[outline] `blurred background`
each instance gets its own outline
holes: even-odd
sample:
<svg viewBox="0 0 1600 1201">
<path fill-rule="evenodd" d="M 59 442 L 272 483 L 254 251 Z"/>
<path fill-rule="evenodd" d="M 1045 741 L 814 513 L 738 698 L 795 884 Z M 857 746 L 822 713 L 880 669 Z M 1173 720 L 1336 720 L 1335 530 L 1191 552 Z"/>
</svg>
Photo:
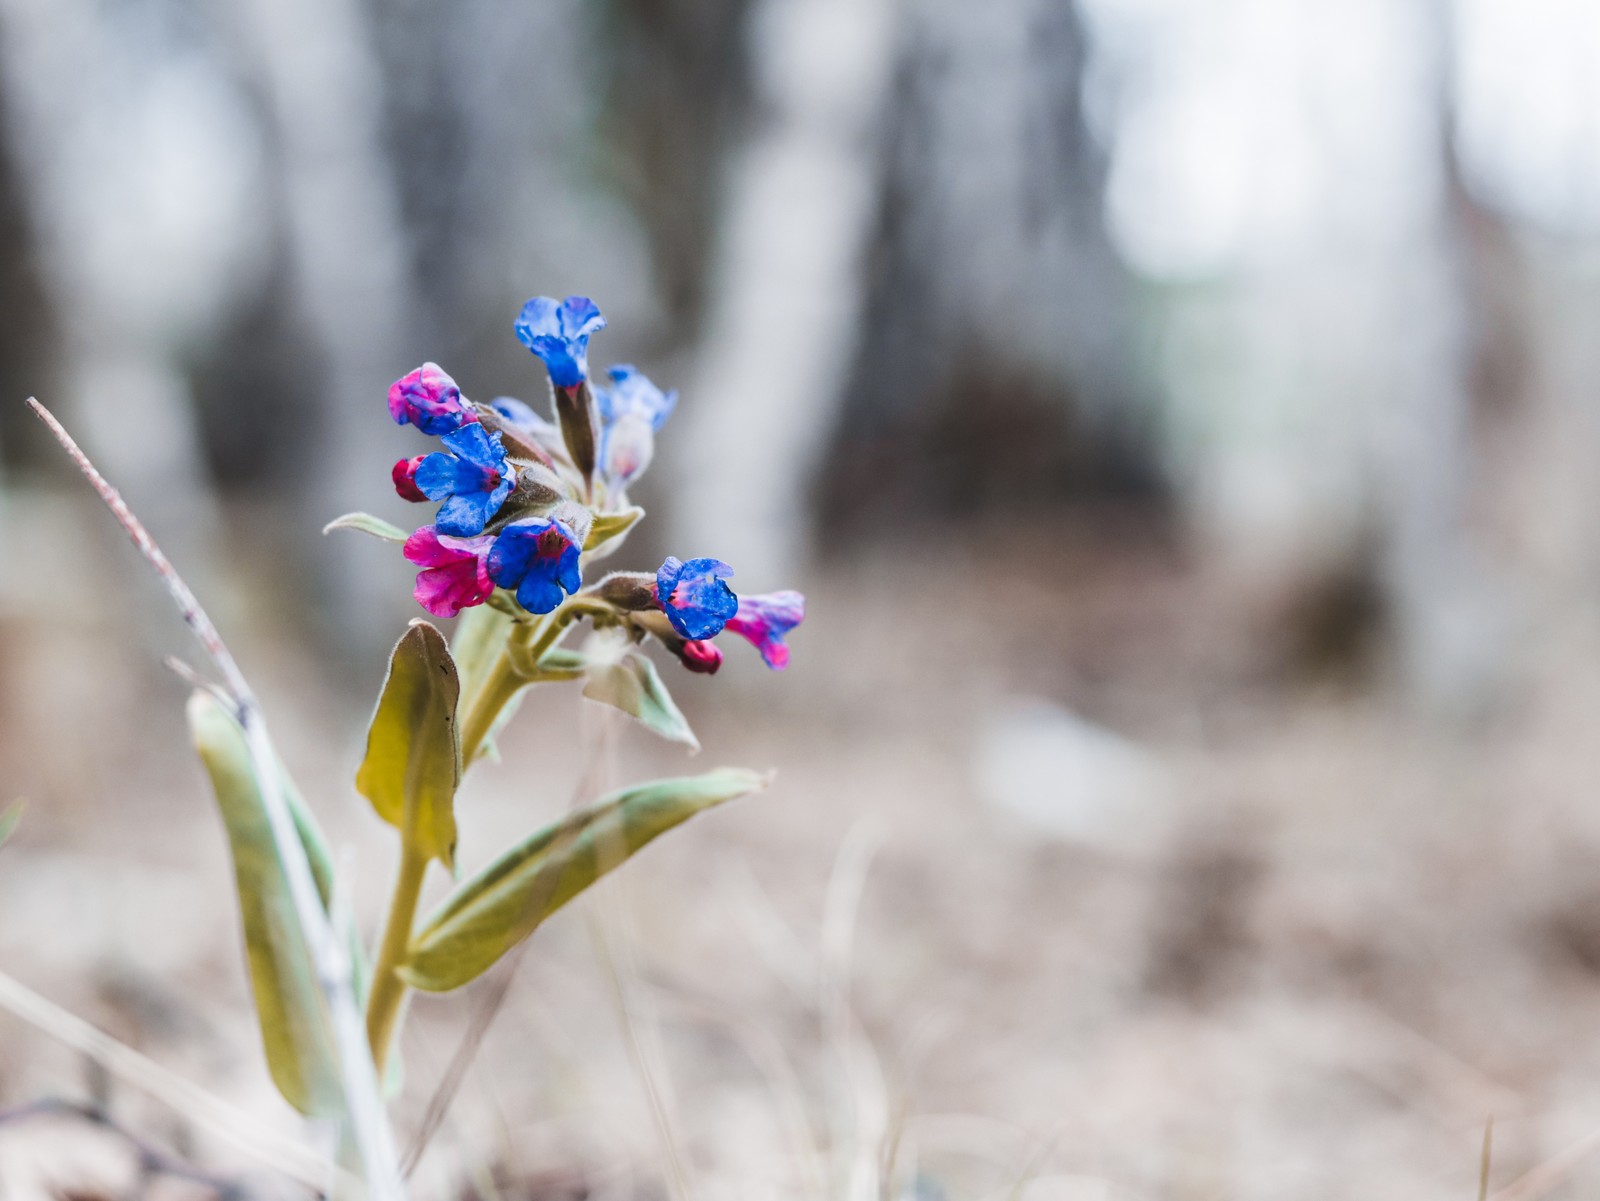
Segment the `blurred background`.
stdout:
<svg viewBox="0 0 1600 1201">
<path fill-rule="evenodd" d="M 1600 9 L 1584 0 L 989 0 L 498 0 L 0 0 L 0 802 L 27 801 L 22 830 L 0 855 L 0 969 L 248 1113 L 257 1133 L 300 1129 L 267 1080 L 251 1017 L 225 845 L 162 656 L 199 658 L 157 584 L 21 401 L 36 394 L 68 423 L 208 603 L 262 696 L 287 759 L 342 849 L 363 916 L 376 924 L 394 850 L 350 784 L 386 650 L 416 609 L 393 547 L 320 526 L 357 507 L 415 525 L 387 470 L 424 446 L 384 412 L 389 381 L 431 358 L 474 396 L 544 400 L 543 371 L 510 334 L 527 296 L 590 294 L 610 318 L 592 360 L 633 362 L 683 396 L 638 499 L 651 510 L 623 565 L 652 568 L 666 552 L 731 560 L 740 589 L 802 588 L 811 606 L 781 677 L 735 646 L 717 679 L 668 675 L 708 750 L 696 765 L 546 688 L 462 797 L 463 861 L 472 866 L 603 779 L 735 762 L 780 772 L 768 793 L 696 822 L 540 932 L 451 1114 L 416 1166 L 418 1196 L 502 1198 L 1435 1198 L 1472 1196 L 1492 1116 L 1491 1194 L 1580 1198 L 1600 1182 L 1600 751 Z M 271 1164 L 0 1012 L 0 1107 L 51 1097 L 98 1100 L 139 1133 L 267 1196 L 296 1195 Z M 0 1196 L 131 1196 L 125 1147 L 77 1122 L 0 1121 Z M 410 1141 L 483 988 L 414 1004 L 399 1129 Z"/>
</svg>

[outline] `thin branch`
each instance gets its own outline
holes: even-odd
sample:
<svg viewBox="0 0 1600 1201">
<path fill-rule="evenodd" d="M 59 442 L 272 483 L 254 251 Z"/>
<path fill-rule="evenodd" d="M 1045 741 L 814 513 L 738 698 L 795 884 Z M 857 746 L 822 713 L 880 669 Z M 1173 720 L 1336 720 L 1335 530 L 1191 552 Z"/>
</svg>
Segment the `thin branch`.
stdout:
<svg viewBox="0 0 1600 1201">
<path fill-rule="evenodd" d="M 258 701 L 208 615 L 146 529 L 57 419 L 34 397 L 26 402 L 57 439 L 166 586 L 185 621 L 217 667 L 247 741 L 256 780 L 274 842 L 327 1005 L 338 1055 L 347 1115 L 364 1170 L 370 1201 L 404 1201 L 405 1191 L 373 1061 L 368 1053 L 362 1017 L 355 1001 L 349 957 L 322 905 L 308 861 L 282 792 L 277 762 Z"/>
</svg>

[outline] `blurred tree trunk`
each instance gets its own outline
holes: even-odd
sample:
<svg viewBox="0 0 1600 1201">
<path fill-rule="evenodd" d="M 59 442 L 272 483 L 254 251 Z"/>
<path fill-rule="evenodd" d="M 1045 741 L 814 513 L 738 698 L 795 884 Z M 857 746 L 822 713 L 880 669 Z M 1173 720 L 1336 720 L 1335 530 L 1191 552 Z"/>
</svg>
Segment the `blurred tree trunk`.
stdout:
<svg viewBox="0 0 1600 1201">
<path fill-rule="evenodd" d="M 1472 197 L 1464 182 L 1456 146 L 1452 10 L 1448 0 L 1424 0 L 1429 12 L 1437 104 L 1438 210 L 1425 242 L 1415 248 L 1413 311 L 1417 314 L 1408 338 L 1410 372 L 1384 448 L 1386 537 L 1383 571 L 1400 657 L 1401 681 L 1414 700 L 1437 713 L 1471 716 L 1486 707 L 1505 664 L 1507 616 L 1495 576 L 1474 527 L 1472 501 L 1483 480 L 1482 450 L 1475 435 L 1482 388 L 1491 381 L 1501 393 L 1514 390 L 1504 366 L 1516 358 L 1505 346 L 1504 323 L 1494 320 L 1507 306 L 1494 292 L 1507 279 L 1491 257 L 1499 237 L 1497 223 Z"/>
<path fill-rule="evenodd" d="M 750 101 L 747 54 L 752 0 L 609 0 L 603 38 L 607 46 L 608 102 L 603 128 L 616 153 L 610 159 L 618 183 L 645 227 L 651 253 L 655 292 L 664 310 L 663 343 L 679 347 L 699 334 L 707 300 L 708 270 L 723 204 L 724 163 L 743 126 L 738 119 Z"/>
<path fill-rule="evenodd" d="M 1131 279 L 1109 241 L 1104 219 L 1107 155 L 1091 129 L 1083 101 L 1087 41 L 1076 6 L 1058 0 L 998 0 L 980 22 L 960 3 L 923 3 L 908 18 L 896 75 L 886 182 L 878 215 L 864 330 L 821 483 L 821 512 L 829 530 L 891 513 L 928 519 L 1000 505 L 1046 504 L 1086 492 L 1147 491 L 1156 483 L 1147 435 L 1150 397 L 1136 349 Z"/>
<path fill-rule="evenodd" d="M 305 468 L 298 500 L 299 520 L 314 529 L 341 512 L 370 507 L 394 458 L 391 444 L 380 434 L 383 394 L 400 369 L 408 313 L 402 239 L 381 129 L 382 83 L 366 12 L 355 0 L 252 0 L 238 8 L 239 31 L 269 113 L 274 178 L 280 188 L 288 263 L 287 279 L 295 316 L 305 329 L 311 353 L 293 372 L 299 391 L 317 395 L 317 419 L 302 433 Z M 372 616 L 397 611 L 390 548 L 359 538 L 325 542 L 315 571 L 316 615 L 337 643 L 356 655 L 388 640 L 387 625 Z"/>
<path fill-rule="evenodd" d="M 57 353 L 54 304 L 38 258 L 37 232 L 29 208 L 26 177 L 22 173 L 9 99 L 0 89 L 0 309 L 7 317 L 0 329 L 0 460 L 11 467 L 36 456 L 29 452 L 43 449 L 49 440 L 21 401 L 28 395 L 52 395 Z"/>
<path fill-rule="evenodd" d="M 881 179 L 878 147 L 898 33 L 894 0 L 756 0 L 751 13 L 753 94 L 757 119 L 747 141 L 731 155 L 720 240 L 714 250 L 702 349 L 686 393 L 694 399 L 678 420 L 673 546 L 705 548 L 737 565 L 745 588 L 779 587 L 802 554 L 807 528 L 806 491 L 854 359 L 864 316 L 864 265 Z"/>
<path fill-rule="evenodd" d="M 43 395 L 197 584 L 204 586 L 216 526 L 196 424 L 186 359 L 190 345 L 206 340 L 252 263 L 252 234 L 241 212 L 253 166 L 236 148 L 245 124 L 232 84 L 209 57 L 214 30 L 202 23 L 185 28 L 134 6 L 99 6 L 84 0 L 61 0 L 48 6 L 7 0 L 0 4 L 0 64 L 10 136 L 43 284 L 60 319 L 57 335 L 59 387 Z"/>
</svg>

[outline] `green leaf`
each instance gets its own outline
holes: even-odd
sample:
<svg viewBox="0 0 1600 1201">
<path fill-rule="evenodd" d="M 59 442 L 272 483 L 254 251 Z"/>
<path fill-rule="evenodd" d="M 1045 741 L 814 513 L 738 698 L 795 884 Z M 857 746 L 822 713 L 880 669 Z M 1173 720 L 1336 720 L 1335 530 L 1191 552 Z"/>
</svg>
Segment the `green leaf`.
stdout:
<svg viewBox="0 0 1600 1201">
<path fill-rule="evenodd" d="M 242 918 L 250 976 L 270 1074 L 288 1103 L 307 1116 L 332 1117 L 342 1112 L 342 1092 L 332 1032 L 310 954 L 275 845 L 243 731 L 221 702 L 204 690 L 193 693 L 187 711 L 192 738 L 210 778 L 229 839 Z M 280 771 L 284 797 L 292 811 L 325 906 L 332 900 L 333 873 L 326 846 L 298 794 Z"/>
<path fill-rule="evenodd" d="M 752 771 L 722 768 L 699 776 L 658 780 L 614 793 L 548 827 L 516 845 L 454 891 L 415 936 L 400 975 L 413 986 L 428 991 L 448 991 L 475 979 L 559 908 L 655 838 L 703 810 L 763 788 L 770 777 Z"/>
<path fill-rule="evenodd" d="M 420 620 L 412 622 L 392 652 L 388 672 L 370 725 L 365 756 L 356 776 L 356 789 L 369 799 L 379 816 L 399 830 L 406 847 L 425 858 L 436 858 L 452 871 L 457 834 L 452 804 L 461 773 L 457 710 L 459 683 L 456 668 L 442 635 L 432 624 Z"/>
<path fill-rule="evenodd" d="M 0 817 L 0 845 L 4 845 L 16 828 L 20 820 L 24 806 L 20 801 L 10 806 Z"/>
<path fill-rule="evenodd" d="M 584 552 L 593 551 L 603 545 L 626 534 L 646 513 L 642 508 L 634 506 L 616 513 L 596 514 L 594 521 L 583 547 Z"/>
<path fill-rule="evenodd" d="M 323 533 L 327 534 L 338 529 L 350 529 L 369 534 L 389 541 L 404 542 L 408 536 L 407 532 L 387 521 L 365 512 L 351 512 L 336 518 L 323 527 Z"/>
<path fill-rule="evenodd" d="M 636 719 L 659 736 L 688 746 L 697 751 L 700 746 L 687 721 L 676 705 L 649 658 L 631 649 L 615 662 L 591 664 L 583 695 L 589 699 L 611 705 Z"/>
</svg>

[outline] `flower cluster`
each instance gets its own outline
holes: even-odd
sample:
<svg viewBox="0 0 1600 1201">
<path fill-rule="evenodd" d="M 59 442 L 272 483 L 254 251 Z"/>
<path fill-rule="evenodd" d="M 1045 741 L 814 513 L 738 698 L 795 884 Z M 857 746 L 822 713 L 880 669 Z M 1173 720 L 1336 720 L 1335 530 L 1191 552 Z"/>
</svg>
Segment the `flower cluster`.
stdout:
<svg viewBox="0 0 1600 1201">
<path fill-rule="evenodd" d="M 676 406 L 677 391 L 664 391 L 632 365 L 611 366 L 603 386 L 589 379 L 588 341 L 607 324 L 597 305 L 587 297 L 529 299 L 515 322 L 516 337 L 546 366 L 556 420 L 509 396 L 482 405 L 466 398 L 452 378 L 431 361 L 393 383 L 387 400 L 392 418 L 440 440 L 443 450 L 398 461 L 391 474 L 397 494 L 413 503 L 440 502 L 435 519 L 406 538 L 403 555 L 420 569 L 413 595 L 428 612 L 444 618 L 485 603 L 534 615 L 552 614 L 573 597 L 596 627 L 616 627 L 637 642 L 651 636 L 694 672 L 715 672 L 723 656 L 711 640 L 726 629 L 750 641 L 770 668 L 783 669 L 789 659 L 784 637 L 804 619 L 804 598 L 796 591 L 740 596 L 727 584 L 733 569 L 716 558 L 667 559 L 654 574 L 614 573 L 585 590 L 582 577 L 586 562 L 612 552 L 641 512 L 628 503 L 627 489 L 650 466 L 656 436 Z"/>
</svg>

